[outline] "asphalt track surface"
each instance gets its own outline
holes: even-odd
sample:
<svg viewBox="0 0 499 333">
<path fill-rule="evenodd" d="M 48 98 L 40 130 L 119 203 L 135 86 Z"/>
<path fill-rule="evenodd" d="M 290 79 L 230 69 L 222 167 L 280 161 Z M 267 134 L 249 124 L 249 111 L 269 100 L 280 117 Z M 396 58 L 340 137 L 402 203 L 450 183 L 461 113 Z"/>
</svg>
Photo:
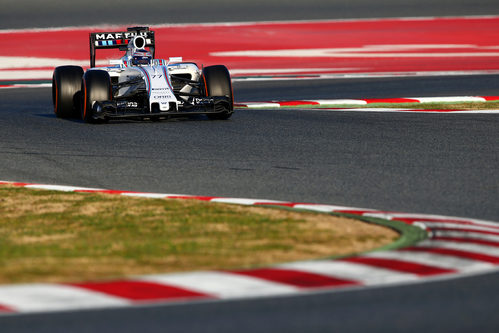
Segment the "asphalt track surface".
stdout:
<svg viewBox="0 0 499 333">
<path fill-rule="evenodd" d="M 210 121 L 202 118 L 162 122 L 122 122 L 99 126 L 54 118 L 49 89 L 0 90 L 0 174 L 2 179 L 144 191 L 289 200 L 480 218 L 499 221 L 498 169 L 499 161 L 498 119 L 495 115 L 367 114 L 288 110 L 240 110 L 228 121 Z M 1 332 L 173 331 L 178 332 L 332 332 L 391 332 L 410 331 L 467 332 L 471 331 L 494 332 L 498 329 L 499 277 L 498 273 L 447 281 L 304 296 L 93 311 L 0 317 Z M 98 6 L 96 0 L 79 3 L 56 1 L 42 4 L 1 0 L 1 4 L 9 11 L 0 11 L 0 28 L 125 23 L 209 22 L 251 20 L 491 14 L 499 13 L 497 1 L 344 1 L 274 2 L 214 1 L 209 4 L 194 1 L 180 5 L 172 1 L 173 8 L 151 11 L 143 8 L 154 1 L 140 2 L 146 6 L 113 1 Z M 353 80 L 279 81 L 268 83 L 236 83 L 235 92 L 237 101 L 308 98 L 359 98 L 461 95 L 498 95 L 499 77 L 495 76 Z"/>
<path fill-rule="evenodd" d="M 157 123 L 129 121 L 116 122 L 105 125 L 89 125 L 79 121 L 57 119 L 52 112 L 50 88 L 0 90 L 0 173 L 4 179 L 155 192 L 274 199 L 344 205 L 409 212 L 454 215 L 499 221 L 498 190 L 499 141 L 498 136 L 499 119 L 494 115 L 392 114 L 285 110 L 238 110 L 229 121 L 210 121 L 203 117 L 189 118 Z M 328 331 L 336 328 L 343 331 L 397 331 L 402 328 L 415 331 L 434 328 L 439 331 L 493 331 L 499 324 L 495 309 L 499 302 L 498 273 L 478 277 L 427 284 L 298 297 L 111 310 L 17 316 L 1 318 L 2 330 L 29 331 L 35 326 L 39 332 L 105 330 L 132 332 L 144 327 L 151 331 L 158 330 L 218 332 L 243 331 Z M 411 78 L 356 80 L 277 81 L 270 83 L 235 83 L 234 91 L 238 101 L 247 101 L 298 96 L 308 99 L 329 97 L 358 98 L 473 94 L 486 95 L 499 90 L 499 76 L 471 76 L 467 77 Z"/>
<path fill-rule="evenodd" d="M 472 15 L 489 15 L 498 13 L 498 4 L 496 0 L 376 0 L 289 0 L 285 1 L 271 0 L 212 0 L 208 1 L 196 0 L 185 1 L 181 0 L 144 0 L 138 1 L 124 0 L 112 0 L 102 1 L 96 0 L 74 1 L 54 0 L 48 1 L 26 0 L 0 0 L 0 28 L 52 27 L 82 25 L 137 23 L 148 24 L 175 23 L 219 22 L 278 20 L 325 19 L 390 17 L 441 16 Z"/>
<path fill-rule="evenodd" d="M 497 168 L 499 161 L 498 118 L 492 115 L 447 115 L 393 114 L 283 110 L 238 110 L 230 121 L 208 121 L 204 117 L 188 118 L 157 123 L 130 121 L 113 122 L 103 126 L 89 126 L 79 121 L 58 120 L 52 112 L 50 88 L 0 90 L 2 129 L 0 133 L 2 162 L 0 172 L 4 179 L 125 190 L 212 196 L 243 197 L 343 205 L 388 210 L 479 218 L 499 221 Z M 499 91 L 499 76 L 478 76 L 474 77 L 456 77 L 359 80 L 278 81 L 270 83 L 236 83 L 234 87 L 237 101 L 263 100 L 272 98 L 287 99 L 299 96 L 305 99 L 336 98 L 367 98 L 409 96 L 428 96 L 440 90 L 440 95 L 458 95 L 466 92 L 485 95 Z"/>
</svg>

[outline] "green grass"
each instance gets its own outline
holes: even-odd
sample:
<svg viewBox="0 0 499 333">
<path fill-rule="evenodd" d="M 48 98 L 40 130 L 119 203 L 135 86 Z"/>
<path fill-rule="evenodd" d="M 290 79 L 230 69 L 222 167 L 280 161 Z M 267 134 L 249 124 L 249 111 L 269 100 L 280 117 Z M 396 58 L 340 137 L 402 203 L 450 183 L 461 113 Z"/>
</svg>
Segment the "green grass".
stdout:
<svg viewBox="0 0 499 333">
<path fill-rule="evenodd" d="M 140 274 L 212 269 L 244 268 L 287 261 L 309 259 L 328 256 L 339 256 L 371 250 L 394 242 L 399 236 L 393 230 L 345 217 L 336 217 L 325 214 L 296 212 L 277 209 L 208 203 L 192 200 L 172 200 L 137 198 L 113 195 L 32 190 L 0 185 L 0 283 L 10 283 L 40 281 L 76 281 L 115 278 L 133 274 Z"/>
</svg>

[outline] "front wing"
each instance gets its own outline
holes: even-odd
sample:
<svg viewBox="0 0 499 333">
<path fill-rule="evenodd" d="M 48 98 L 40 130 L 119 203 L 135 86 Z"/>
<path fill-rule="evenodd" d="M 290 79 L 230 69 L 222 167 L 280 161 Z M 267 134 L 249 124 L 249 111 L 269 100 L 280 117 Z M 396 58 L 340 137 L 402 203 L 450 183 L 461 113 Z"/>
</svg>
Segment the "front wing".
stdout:
<svg viewBox="0 0 499 333">
<path fill-rule="evenodd" d="M 95 102 L 93 106 L 93 114 L 95 119 L 103 119 L 144 118 L 154 118 L 184 116 L 200 114 L 217 114 L 231 109 L 231 101 L 229 97 L 223 96 L 216 96 L 212 97 L 196 97 L 192 99 L 192 103 L 184 102 L 180 104 L 175 103 L 171 103 L 169 111 L 162 111 L 157 107 L 148 108 L 148 102 L 142 103 L 138 102 L 136 98 L 129 100 L 121 98 L 115 100 L 99 102 Z"/>
</svg>

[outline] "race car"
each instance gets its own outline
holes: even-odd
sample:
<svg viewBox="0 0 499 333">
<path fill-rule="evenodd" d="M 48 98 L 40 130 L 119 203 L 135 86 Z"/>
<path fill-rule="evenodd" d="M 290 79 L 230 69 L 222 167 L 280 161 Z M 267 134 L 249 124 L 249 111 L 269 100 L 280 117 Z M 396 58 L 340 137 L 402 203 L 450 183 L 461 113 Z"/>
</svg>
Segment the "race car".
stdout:
<svg viewBox="0 0 499 333">
<path fill-rule="evenodd" d="M 124 32 L 104 32 L 90 33 L 90 68 L 85 71 L 80 66 L 59 66 L 54 69 L 52 84 L 52 97 L 56 116 L 62 118 L 79 117 L 89 123 L 105 122 L 111 119 L 132 118 L 157 120 L 177 116 L 204 114 L 213 119 L 228 119 L 234 113 L 231 79 L 228 69 L 223 65 L 206 66 L 200 69 L 195 63 L 182 61 L 182 57 L 172 57 L 167 60 L 155 58 L 155 33 L 147 27 L 133 27 Z M 118 48 L 126 53 L 119 59 L 110 61 L 110 67 L 95 67 L 96 50 Z"/>
</svg>

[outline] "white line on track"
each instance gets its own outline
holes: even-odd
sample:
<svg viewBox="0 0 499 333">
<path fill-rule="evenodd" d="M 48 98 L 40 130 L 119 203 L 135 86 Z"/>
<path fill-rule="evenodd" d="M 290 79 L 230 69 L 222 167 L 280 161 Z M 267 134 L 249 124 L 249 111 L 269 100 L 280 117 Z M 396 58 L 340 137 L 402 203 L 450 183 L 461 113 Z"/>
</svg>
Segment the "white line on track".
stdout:
<svg viewBox="0 0 499 333">
<path fill-rule="evenodd" d="M 366 22 L 389 21 L 429 21 L 441 19 L 445 20 L 460 19 L 468 20 L 479 19 L 498 19 L 499 15 L 466 15 L 464 16 L 433 16 L 411 17 L 365 18 L 338 19 L 320 20 L 288 20 L 266 21 L 250 21 L 202 23 L 172 23 L 156 24 L 152 25 L 147 23 L 138 23 L 132 24 L 138 26 L 150 26 L 156 28 L 181 27 L 202 27 L 231 26 L 240 26 L 267 25 L 271 24 L 275 25 L 290 24 L 326 23 L 343 22 Z M 84 26 L 71 26 L 61 27 L 39 28 L 0 29 L 0 34 L 5 33 L 43 32 L 72 30 L 81 31 L 87 31 L 91 29 L 116 29 L 124 27 L 126 25 L 118 25 L 100 24 L 102 25 Z"/>
<path fill-rule="evenodd" d="M 434 228 L 445 228 L 460 229 L 480 231 L 490 231 L 499 233 L 499 228 L 496 226 L 488 226 L 475 224 L 473 225 L 462 224 L 456 223 L 452 223 L 446 222 L 444 223 L 436 221 L 427 221 L 422 223 L 433 229 Z"/>
<path fill-rule="evenodd" d="M 448 231 L 431 230 L 434 237 L 443 237 L 454 238 L 459 239 L 463 241 L 472 241 L 474 240 L 496 242 L 499 245 L 499 236 L 490 235 L 478 233 L 471 232 L 467 231 L 468 232 Z"/>
<path fill-rule="evenodd" d="M 45 311 L 49 309 L 52 311 L 65 310 L 75 308 L 79 309 L 105 307 L 117 307 L 130 305 L 130 301 L 109 295 L 108 295 L 61 284 L 43 284 L 38 284 L 12 285 L 0 286 L 0 304 L 7 304 L 15 310 L 21 312 L 30 312 Z"/>
<path fill-rule="evenodd" d="M 169 274 L 163 274 L 144 276 L 138 278 L 139 280 L 158 283 L 186 288 L 211 295 L 222 298 L 257 297 L 295 293 L 299 290 L 295 287 L 245 276 L 213 271 L 202 271 L 200 272 Z"/>
<path fill-rule="evenodd" d="M 392 270 L 382 268 L 378 268 L 361 264 L 342 261 L 324 260 L 317 260 L 315 261 L 306 261 L 283 264 L 278 266 L 284 268 L 291 269 L 338 278 L 348 279 L 358 281 L 365 285 L 373 285 L 395 283 L 418 280 L 418 276 L 414 274 L 399 272 Z"/>
<path fill-rule="evenodd" d="M 418 109 L 409 109 L 387 108 L 349 108 L 341 109 L 313 108 L 294 108 L 290 110 L 297 111 L 304 111 L 311 112 L 309 111 L 320 112 L 349 112 L 366 113 L 370 112 L 385 113 L 405 113 L 412 114 L 416 113 L 423 114 L 499 114 L 499 110 L 473 110 L 451 111 L 430 110 Z"/>
<path fill-rule="evenodd" d="M 350 73 L 332 74 L 302 74 L 293 76 L 291 75 L 286 76 L 284 75 L 280 76 L 276 75 L 259 77 L 260 76 L 233 77 L 233 82 L 275 81 L 284 80 L 282 81 L 297 80 L 319 80 L 342 79 L 359 79 L 405 77 L 422 77 L 445 76 L 457 76 L 480 75 L 499 75 L 499 70 L 470 70 L 468 71 L 427 71 L 381 72 Z"/>
<path fill-rule="evenodd" d="M 456 249 L 474 253 L 482 254 L 499 257 L 499 248 L 497 247 L 485 245 L 471 244 L 459 242 L 450 241 L 446 241 L 436 240 L 431 239 L 427 240 L 421 242 L 416 245 L 416 247 L 427 247 L 449 249 Z"/>
<path fill-rule="evenodd" d="M 365 257 L 376 258 L 391 259 L 407 261 L 432 266 L 449 269 L 452 269 L 464 272 L 473 271 L 478 271 L 493 268 L 493 264 L 468 259 L 464 259 L 447 255 L 420 252 L 402 251 L 385 251 L 381 252 L 375 252 L 364 255 Z"/>
</svg>

